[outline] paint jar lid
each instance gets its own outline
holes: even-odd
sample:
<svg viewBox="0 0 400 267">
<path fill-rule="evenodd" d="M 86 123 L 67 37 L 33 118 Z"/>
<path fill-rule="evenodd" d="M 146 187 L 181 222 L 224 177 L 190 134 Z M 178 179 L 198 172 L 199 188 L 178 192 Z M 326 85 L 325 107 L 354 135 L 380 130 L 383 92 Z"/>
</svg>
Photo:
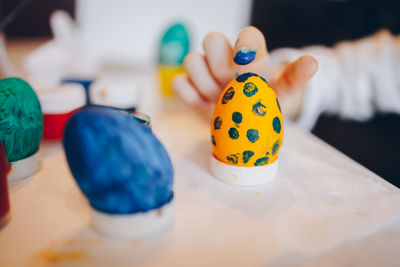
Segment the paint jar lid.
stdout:
<svg viewBox="0 0 400 267">
<path fill-rule="evenodd" d="M 67 113 L 73 110 L 80 108 L 86 104 L 86 99 L 85 90 L 83 86 L 79 84 L 61 84 L 55 88 L 38 90 L 36 91 L 41 105 L 42 111 L 45 114 L 58 114 Z"/>
<path fill-rule="evenodd" d="M 91 104 L 106 106 L 115 107 L 122 109 L 130 109 L 134 108 L 138 105 L 140 96 L 140 86 L 137 80 L 131 79 L 122 78 L 114 77 L 109 77 L 107 78 L 101 78 L 95 81 L 91 86 L 89 90 L 89 98 Z"/>
</svg>

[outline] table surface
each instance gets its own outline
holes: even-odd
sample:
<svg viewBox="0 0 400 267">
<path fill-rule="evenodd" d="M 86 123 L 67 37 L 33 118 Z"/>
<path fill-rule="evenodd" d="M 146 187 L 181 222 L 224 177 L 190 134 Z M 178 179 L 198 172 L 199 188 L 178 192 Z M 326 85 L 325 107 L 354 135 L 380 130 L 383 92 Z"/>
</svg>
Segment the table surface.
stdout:
<svg viewBox="0 0 400 267">
<path fill-rule="evenodd" d="M 267 266 L 282 266 L 302 264 L 308 266 L 397 266 L 400 259 L 400 190 L 363 167 L 309 133 L 303 132 L 286 122 L 284 144 L 280 153 L 280 165 L 277 180 L 262 186 L 242 187 L 221 183 L 209 173 L 208 160 L 211 150 L 209 131 L 209 124 L 187 109 L 166 111 L 153 117 L 153 130 L 166 147 L 173 161 L 175 173 L 175 216 L 173 225 L 163 233 L 147 239 L 120 242 L 106 239 L 100 236 L 89 227 L 89 206 L 70 174 L 60 143 L 43 143 L 41 147 L 44 162 L 40 172 L 30 178 L 10 183 L 11 222 L 0 231 L 0 266 L 139 266 Z M 11 59 L 22 59 L 20 51 L 27 48 L 17 43 L 10 50 Z M 148 106 L 153 99 L 150 95 L 144 105 Z"/>
<path fill-rule="evenodd" d="M 161 265 L 178 266 L 213 266 L 218 265 L 241 266 L 284 266 L 290 264 L 322 265 L 340 259 L 345 263 L 364 260 L 369 264 L 380 258 L 383 250 L 387 254 L 386 263 L 390 265 L 400 258 L 395 248 L 400 246 L 400 190 L 313 136 L 300 131 L 289 123 L 285 124 L 284 145 L 280 154 L 280 167 L 277 179 L 263 186 L 243 187 L 222 183 L 209 174 L 208 160 L 211 150 L 209 134 L 209 125 L 188 110 L 164 112 L 153 120 L 154 131 L 170 153 L 175 168 L 175 181 L 174 185 L 176 212 L 173 225 L 162 234 L 147 239 L 120 242 L 102 238 L 89 227 L 89 207 L 70 174 L 60 143 L 44 143 L 41 148 L 44 160 L 42 170 L 32 177 L 10 184 L 12 220 L 0 233 L 0 265 L 5 266 L 45 266 L 50 264 L 70 266 L 112 266 L 157 266 Z M 385 245 L 393 250 L 381 249 Z"/>
</svg>

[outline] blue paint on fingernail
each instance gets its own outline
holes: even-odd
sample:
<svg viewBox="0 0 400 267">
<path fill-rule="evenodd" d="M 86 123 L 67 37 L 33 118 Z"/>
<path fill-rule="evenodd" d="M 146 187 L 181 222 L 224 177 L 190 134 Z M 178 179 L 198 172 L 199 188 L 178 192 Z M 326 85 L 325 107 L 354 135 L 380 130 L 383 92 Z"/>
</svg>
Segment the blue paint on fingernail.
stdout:
<svg viewBox="0 0 400 267">
<path fill-rule="evenodd" d="M 257 51 L 256 50 L 252 50 L 246 47 L 243 47 L 238 50 L 234 57 L 234 62 L 239 65 L 246 65 L 250 63 L 255 59 Z"/>
</svg>

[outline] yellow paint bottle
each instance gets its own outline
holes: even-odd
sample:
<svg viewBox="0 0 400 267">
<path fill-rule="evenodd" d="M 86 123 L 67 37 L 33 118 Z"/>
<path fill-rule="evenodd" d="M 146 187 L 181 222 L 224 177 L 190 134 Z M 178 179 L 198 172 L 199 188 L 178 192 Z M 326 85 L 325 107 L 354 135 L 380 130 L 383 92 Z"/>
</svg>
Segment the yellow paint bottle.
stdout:
<svg viewBox="0 0 400 267">
<path fill-rule="evenodd" d="M 178 65 L 174 66 L 175 65 L 170 65 L 160 64 L 159 67 L 159 75 L 160 83 L 161 95 L 165 98 L 172 98 L 174 95 L 172 87 L 172 82 L 175 76 L 179 74 L 184 73 L 184 69 L 182 65 Z"/>
</svg>

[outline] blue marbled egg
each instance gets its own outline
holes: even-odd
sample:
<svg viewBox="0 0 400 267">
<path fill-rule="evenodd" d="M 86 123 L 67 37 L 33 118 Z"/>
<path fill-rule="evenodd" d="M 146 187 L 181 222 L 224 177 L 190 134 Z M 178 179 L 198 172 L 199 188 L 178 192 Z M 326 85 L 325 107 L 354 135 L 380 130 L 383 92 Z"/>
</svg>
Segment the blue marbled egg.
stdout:
<svg viewBox="0 0 400 267">
<path fill-rule="evenodd" d="M 172 187 L 173 183 L 173 168 L 167 152 L 149 128 L 142 125 L 128 113 L 105 107 L 88 106 L 75 113 L 66 126 L 63 143 L 69 167 L 77 183 L 94 209 L 111 214 L 129 214 L 156 209 L 171 201 L 173 197 Z"/>
</svg>

